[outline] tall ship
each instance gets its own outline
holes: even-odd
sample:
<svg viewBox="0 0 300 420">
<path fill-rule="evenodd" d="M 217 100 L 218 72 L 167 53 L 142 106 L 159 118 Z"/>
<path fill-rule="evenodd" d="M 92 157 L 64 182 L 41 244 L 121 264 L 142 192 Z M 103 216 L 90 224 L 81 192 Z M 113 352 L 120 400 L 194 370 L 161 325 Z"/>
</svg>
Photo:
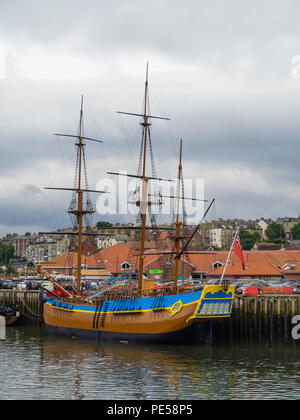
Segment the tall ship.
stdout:
<svg viewBox="0 0 300 420">
<path fill-rule="evenodd" d="M 56 279 L 37 264 L 37 271 L 53 282 L 55 290 L 46 294 L 44 305 L 44 320 L 47 330 L 50 334 L 89 338 L 97 341 L 108 340 L 115 340 L 123 342 L 172 343 L 206 343 L 211 341 L 212 322 L 218 322 L 231 316 L 234 294 L 234 287 L 222 282 L 216 285 L 193 286 L 185 289 L 181 288 L 178 282 L 179 262 L 188 252 L 188 244 L 199 227 L 198 225 L 189 237 L 183 236 L 182 225 L 179 219 L 180 184 L 182 177 L 182 141 L 180 141 L 180 157 L 178 169 L 178 186 L 176 194 L 177 208 L 173 239 L 175 244 L 175 251 L 166 251 L 174 261 L 174 275 L 172 286 L 168 289 L 151 287 L 144 275 L 144 261 L 147 254 L 145 243 L 147 228 L 147 209 L 151 206 L 151 202 L 148 183 L 153 179 L 162 180 L 147 174 L 147 150 L 149 146 L 151 120 L 158 117 L 148 115 L 148 64 L 147 66 L 143 111 L 141 114 L 123 113 L 142 117 L 141 170 L 137 175 L 126 175 L 137 178 L 140 182 L 139 197 L 135 204 L 138 206 L 140 219 L 140 240 L 138 254 L 137 286 L 122 291 L 112 287 L 91 295 L 82 295 L 81 288 L 82 241 L 85 234 L 83 230 L 83 218 L 94 212 L 89 200 L 84 201 L 84 196 L 91 192 L 104 193 L 83 187 L 83 179 L 86 175 L 84 149 L 88 141 L 99 141 L 83 136 L 82 129 L 83 106 L 81 101 L 79 129 L 77 135 L 65 135 L 69 137 L 75 137 L 77 150 L 76 177 L 74 188 L 57 188 L 61 190 L 73 190 L 72 207 L 67 211 L 76 218 L 76 235 L 78 242 L 76 281 L 76 292 L 70 292 L 57 283 Z"/>
</svg>

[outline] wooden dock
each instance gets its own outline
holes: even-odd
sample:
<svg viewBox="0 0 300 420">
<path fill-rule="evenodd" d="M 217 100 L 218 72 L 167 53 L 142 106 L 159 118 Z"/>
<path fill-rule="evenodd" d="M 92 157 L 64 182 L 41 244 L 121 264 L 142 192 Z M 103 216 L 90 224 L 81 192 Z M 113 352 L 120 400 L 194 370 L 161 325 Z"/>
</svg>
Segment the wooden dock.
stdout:
<svg viewBox="0 0 300 420">
<path fill-rule="evenodd" d="M 300 315 L 300 295 L 274 295 L 245 296 L 239 295 L 235 297 L 232 316 L 228 319 L 212 324 L 212 333 L 216 342 L 238 342 L 242 341 L 261 342 L 271 342 L 275 340 L 290 342 L 295 340 L 292 339 L 292 330 L 294 326 L 291 319 L 296 315 Z M 26 291 L 0 290 L 0 305 L 11 304 L 17 305 L 24 318 L 33 322 L 39 322 L 43 321 L 43 291 Z"/>
<path fill-rule="evenodd" d="M 259 342 L 266 341 L 270 342 L 277 340 L 288 342 L 294 341 L 292 337 L 292 330 L 294 326 L 291 319 L 296 315 L 300 315 L 300 295 L 274 295 L 244 296 L 236 295 L 231 318 L 225 322 L 219 323 L 213 326 L 213 331 L 218 341 L 246 341 Z"/>
<path fill-rule="evenodd" d="M 0 292 L 0 305 L 7 305 L 12 304 L 17 306 L 19 311 L 23 314 L 23 318 L 31 320 L 35 322 L 41 322 L 43 319 L 43 292 L 38 290 L 39 291 L 27 291 L 5 290 L 1 289 Z"/>
<path fill-rule="evenodd" d="M 270 315 L 274 314 L 280 316 L 295 315 L 300 314 L 300 294 L 290 295 L 282 295 L 274 294 L 272 295 L 246 296 L 242 296 L 236 295 L 234 302 L 234 311 L 239 313 L 250 314 L 259 314 Z"/>
</svg>

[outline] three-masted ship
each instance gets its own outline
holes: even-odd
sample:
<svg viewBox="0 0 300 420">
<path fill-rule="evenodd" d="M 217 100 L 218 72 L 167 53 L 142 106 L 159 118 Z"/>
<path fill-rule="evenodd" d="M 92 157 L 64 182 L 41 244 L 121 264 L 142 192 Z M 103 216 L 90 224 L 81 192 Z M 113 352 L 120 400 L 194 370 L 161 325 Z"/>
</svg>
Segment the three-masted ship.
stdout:
<svg viewBox="0 0 300 420">
<path fill-rule="evenodd" d="M 95 140 L 82 136 L 82 103 L 80 115 L 79 132 L 75 137 L 77 149 L 77 184 L 72 190 L 77 197 L 76 204 L 69 212 L 76 217 L 78 240 L 77 284 L 76 293 L 65 290 L 58 284 L 54 278 L 38 265 L 38 270 L 57 286 L 54 293 L 47 293 L 44 305 L 44 319 L 47 330 L 53 334 L 89 338 L 97 340 L 115 340 L 129 342 L 133 341 L 167 343 L 209 342 L 211 338 L 211 323 L 230 317 L 234 295 L 234 287 L 224 284 L 199 286 L 188 289 L 181 289 L 178 285 L 178 270 L 180 258 L 187 252 L 188 239 L 184 245 L 178 208 L 175 226 L 175 251 L 170 253 L 174 258 L 174 283 L 171 290 L 159 289 L 150 289 L 145 286 L 144 272 L 145 242 L 147 211 L 149 206 L 148 181 L 154 178 L 148 176 L 146 171 L 147 153 L 147 143 L 150 132 L 150 121 L 154 118 L 161 118 L 148 115 L 147 109 L 148 97 L 148 65 L 145 86 L 144 108 L 142 114 L 124 113 L 142 117 L 143 134 L 142 139 L 142 172 L 136 176 L 142 183 L 140 198 L 137 203 L 140 214 L 140 240 L 138 274 L 138 283 L 136 288 L 129 289 L 122 295 L 112 288 L 93 296 L 81 295 L 81 261 L 83 230 L 82 221 L 84 216 L 93 212 L 91 208 L 84 208 L 83 201 L 83 195 L 93 190 L 82 189 L 82 166 L 85 140 Z M 180 186 L 182 146 L 182 141 L 180 147 L 180 160 L 178 172 L 178 184 Z M 176 199 L 180 199 L 180 188 L 178 188 Z"/>
</svg>

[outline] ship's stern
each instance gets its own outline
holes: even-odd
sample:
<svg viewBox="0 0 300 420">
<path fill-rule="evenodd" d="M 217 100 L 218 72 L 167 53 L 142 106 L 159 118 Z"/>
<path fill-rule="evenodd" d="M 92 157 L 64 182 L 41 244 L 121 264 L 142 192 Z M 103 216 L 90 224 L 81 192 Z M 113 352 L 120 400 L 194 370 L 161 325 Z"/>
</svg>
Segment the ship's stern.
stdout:
<svg viewBox="0 0 300 420">
<path fill-rule="evenodd" d="M 230 285 L 228 286 L 221 285 L 208 285 L 204 287 L 201 296 L 197 305 L 194 314 L 186 321 L 189 323 L 205 320 L 221 319 L 230 317 L 232 310 L 235 293 L 235 287 Z"/>
</svg>

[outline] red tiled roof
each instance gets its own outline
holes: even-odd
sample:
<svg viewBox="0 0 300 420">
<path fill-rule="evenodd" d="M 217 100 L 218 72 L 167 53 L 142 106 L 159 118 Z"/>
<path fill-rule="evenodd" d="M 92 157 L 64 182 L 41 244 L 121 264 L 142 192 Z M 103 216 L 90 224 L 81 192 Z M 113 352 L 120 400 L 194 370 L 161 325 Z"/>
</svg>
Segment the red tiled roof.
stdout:
<svg viewBox="0 0 300 420">
<path fill-rule="evenodd" d="M 240 277 L 247 276 L 281 276 L 281 271 L 275 266 L 267 262 L 253 262 L 246 264 L 246 268 L 247 269 L 243 270 L 241 262 L 236 262 L 227 266 L 226 271 L 226 276 L 242 276 Z M 222 275 L 225 266 L 221 266 L 207 273 L 207 275 Z"/>
<path fill-rule="evenodd" d="M 97 252 L 91 256 L 86 258 L 86 262 L 87 266 L 92 267 L 96 267 L 101 266 L 106 268 L 107 270 L 115 272 L 116 271 L 120 271 L 122 263 L 127 262 L 135 269 L 138 267 L 139 251 L 139 244 L 132 242 L 127 242 L 125 243 L 119 243 L 115 245 Z M 144 261 L 144 266 L 145 266 L 158 257 L 155 255 L 146 255 Z M 149 249 L 149 246 L 153 245 L 152 242 L 146 242 L 145 246 L 146 250 L 146 253 L 157 252 L 157 249 Z"/>
<path fill-rule="evenodd" d="M 105 268 L 110 271 L 119 271 L 122 263 L 126 262 L 130 263 L 130 256 L 131 248 L 125 243 L 119 243 L 115 245 L 100 251 L 87 258 L 86 262 L 87 266 L 94 267 L 101 266 Z"/>
<path fill-rule="evenodd" d="M 300 251 L 295 250 L 280 250 L 278 251 L 243 251 L 246 266 L 250 267 L 252 263 L 268 263 L 271 265 L 280 267 L 287 263 L 296 263 L 300 262 Z M 228 254 L 228 251 L 218 251 L 213 254 L 189 254 L 189 260 L 195 267 L 196 271 L 201 272 L 212 272 L 213 268 L 213 263 L 219 261 L 225 265 Z M 230 262 L 241 267 L 241 263 L 237 255 L 233 252 L 230 257 Z"/>
<path fill-rule="evenodd" d="M 226 270 L 226 274 L 231 274 L 237 276 L 246 274 L 250 276 L 259 275 L 291 274 L 300 272 L 300 250 L 289 250 L 269 251 L 243 251 L 247 271 L 242 270 L 241 262 L 234 252 L 231 254 L 230 263 Z M 127 262 L 135 269 L 138 267 L 139 249 L 139 243 L 135 242 L 128 242 L 124 243 L 119 243 L 113 246 L 100 251 L 88 257 L 82 256 L 82 264 L 86 264 L 89 268 L 98 268 L 103 267 L 112 272 L 120 271 L 122 263 Z M 218 275 L 223 273 L 223 266 L 213 269 L 213 264 L 219 260 L 224 266 L 228 255 L 228 251 L 219 251 L 209 254 L 190 254 L 181 258 L 194 266 L 196 272 L 205 273 L 209 275 Z M 43 267 L 68 267 L 77 266 L 77 253 L 69 253 L 43 264 Z M 145 243 L 146 254 L 148 253 L 163 252 L 171 249 L 172 244 L 164 242 L 162 250 L 155 241 L 151 241 Z M 159 255 L 145 255 L 144 268 L 159 257 Z M 286 264 L 295 264 L 295 270 L 285 270 L 281 268 Z"/>
<path fill-rule="evenodd" d="M 169 233 L 167 232 L 162 232 L 161 234 L 160 232 L 159 239 L 161 240 L 165 240 L 169 235 Z"/>
<path fill-rule="evenodd" d="M 60 256 L 56 258 L 42 264 L 41 263 L 42 267 L 68 267 L 77 266 L 77 253 L 69 253 Z M 81 260 L 83 265 L 84 264 L 87 257 L 83 256 L 82 256 Z"/>
</svg>

